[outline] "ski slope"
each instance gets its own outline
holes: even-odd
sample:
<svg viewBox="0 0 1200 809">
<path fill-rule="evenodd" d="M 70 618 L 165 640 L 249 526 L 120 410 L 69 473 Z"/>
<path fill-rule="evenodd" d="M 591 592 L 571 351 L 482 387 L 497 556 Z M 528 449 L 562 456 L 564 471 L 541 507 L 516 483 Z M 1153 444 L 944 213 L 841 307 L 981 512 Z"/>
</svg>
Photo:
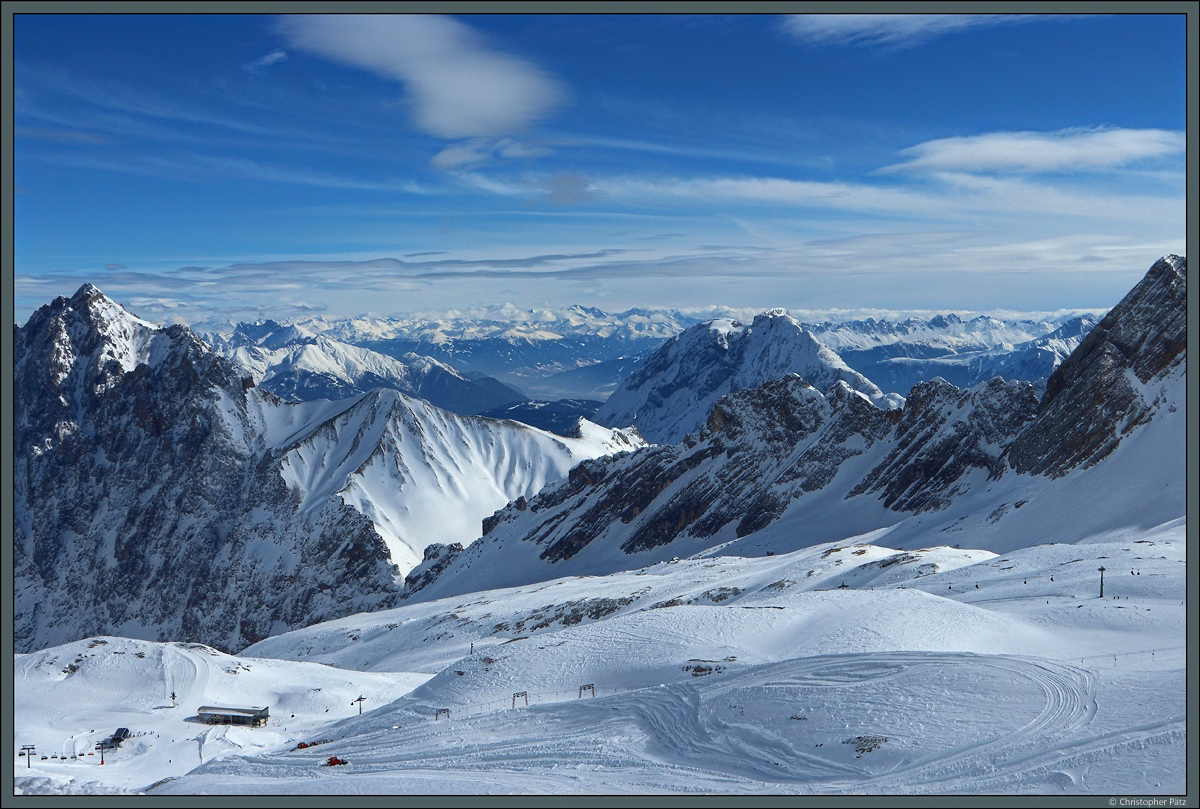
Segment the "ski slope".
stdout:
<svg viewBox="0 0 1200 809">
<path fill-rule="evenodd" d="M 523 793 L 652 794 L 1179 794 L 1185 792 L 1185 526 L 1179 521 L 1119 540 L 1036 546 L 1004 553 L 942 547 L 897 551 L 880 546 L 886 531 L 764 558 L 698 556 L 602 577 L 574 577 L 357 615 L 272 637 L 230 657 L 199 646 L 101 638 L 17 656 L 15 742 L 69 755 L 17 769 L 15 787 L 24 793 L 447 794 Z M 271 721 L 265 729 L 211 728 L 191 721 L 199 704 L 271 705 Z M 139 734 L 99 766 L 93 757 L 70 759 L 120 726 Z M 1099 565 L 1106 566 L 1105 598 L 1098 598 Z M 331 754 L 350 761 L 345 767 L 321 766 Z M 351 701 L 366 696 L 362 716 Z M 298 751 L 299 742 L 327 742 Z"/>
</svg>

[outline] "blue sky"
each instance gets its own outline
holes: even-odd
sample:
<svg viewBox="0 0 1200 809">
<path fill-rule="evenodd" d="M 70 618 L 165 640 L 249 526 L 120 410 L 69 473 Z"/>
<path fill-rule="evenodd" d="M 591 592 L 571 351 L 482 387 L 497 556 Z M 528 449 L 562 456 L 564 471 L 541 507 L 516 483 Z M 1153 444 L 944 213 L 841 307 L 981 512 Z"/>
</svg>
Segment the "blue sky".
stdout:
<svg viewBox="0 0 1200 809">
<path fill-rule="evenodd" d="M 506 15 L 461 16 L 21 15 L 14 16 L 15 320 L 21 324 L 36 307 L 89 281 L 142 316 L 158 321 L 397 313 L 510 301 L 522 306 L 583 303 L 614 311 L 633 306 L 769 308 L 862 311 L 1105 308 L 1116 303 L 1159 255 L 1185 252 L 1185 28 L 1183 15 L 1050 16 Z"/>
</svg>

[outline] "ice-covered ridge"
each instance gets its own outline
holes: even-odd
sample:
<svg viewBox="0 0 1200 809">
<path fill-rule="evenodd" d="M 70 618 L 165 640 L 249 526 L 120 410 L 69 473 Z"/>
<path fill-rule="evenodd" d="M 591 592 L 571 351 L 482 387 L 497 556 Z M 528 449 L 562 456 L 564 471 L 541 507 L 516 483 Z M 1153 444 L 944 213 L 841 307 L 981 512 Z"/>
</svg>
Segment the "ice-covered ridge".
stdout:
<svg viewBox="0 0 1200 809">
<path fill-rule="evenodd" d="M 302 513 L 335 497 L 368 516 L 387 545 L 392 559 L 403 574 L 420 562 L 425 547 L 435 542 L 469 544 L 481 534 L 481 519 L 515 499 L 531 497 L 547 484 L 560 479 L 579 461 L 643 445 L 636 437 L 588 424 L 578 438 L 563 437 L 512 422 L 456 415 L 393 391 L 377 391 L 358 398 L 316 426 L 309 425 L 305 436 L 285 446 L 279 470 L 286 485 L 297 492 Z"/>
</svg>

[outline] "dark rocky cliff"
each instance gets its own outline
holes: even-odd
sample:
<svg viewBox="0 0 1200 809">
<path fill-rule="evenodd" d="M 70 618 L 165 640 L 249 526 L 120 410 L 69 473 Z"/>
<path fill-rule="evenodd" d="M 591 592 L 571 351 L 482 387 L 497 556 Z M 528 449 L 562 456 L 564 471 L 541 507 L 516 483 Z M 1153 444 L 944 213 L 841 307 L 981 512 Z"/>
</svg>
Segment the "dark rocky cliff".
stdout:
<svg viewBox="0 0 1200 809">
<path fill-rule="evenodd" d="M 232 651 L 278 631 L 394 602 L 394 572 L 385 546 L 366 516 L 335 501 L 303 516 L 277 472 L 274 454 L 262 444 L 256 423 L 261 408 L 278 405 L 248 384 L 237 367 L 217 356 L 181 325 L 161 329 L 132 318 L 90 285 L 39 310 L 15 336 L 15 444 L 14 641 L 19 652 L 94 634 L 118 633 L 147 638 L 197 641 Z"/>
<path fill-rule="evenodd" d="M 1186 258 L 1168 255 L 1156 262 L 1141 281 L 1094 328 L 1050 378 L 1035 422 L 1012 441 L 1007 451 L 1007 461 L 1017 472 L 1057 477 L 1078 466 L 1089 466 L 1106 457 L 1119 444 L 1121 437 L 1148 418 L 1155 404 L 1142 399 L 1140 387 L 1183 360 L 1187 337 Z"/>
</svg>

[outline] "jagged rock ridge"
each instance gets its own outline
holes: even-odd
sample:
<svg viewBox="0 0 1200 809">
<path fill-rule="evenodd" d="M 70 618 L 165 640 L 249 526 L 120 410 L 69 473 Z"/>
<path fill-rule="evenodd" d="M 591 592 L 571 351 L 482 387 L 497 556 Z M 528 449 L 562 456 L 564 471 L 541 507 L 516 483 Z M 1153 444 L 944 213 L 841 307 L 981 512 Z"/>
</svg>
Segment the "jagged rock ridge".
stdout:
<svg viewBox="0 0 1200 809">
<path fill-rule="evenodd" d="M 340 402 L 286 403 L 256 388 L 241 367 L 219 357 L 182 325 L 161 328 L 132 316 L 89 285 L 40 309 L 15 334 L 14 634 L 19 652 L 94 634 L 183 639 L 234 650 L 279 631 L 395 603 L 398 576 L 422 557 L 424 546 L 435 541 L 472 541 L 484 516 L 515 497 L 532 494 L 581 459 L 637 443 L 593 425 L 578 439 L 562 438 L 507 422 L 457 416 L 392 391 L 376 391 Z"/>
<path fill-rule="evenodd" d="M 1147 383 L 1178 365 L 1182 367 L 1187 337 L 1186 258 L 1169 254 L 1156 262 L 1141 281 L 1110 311 L 1050 377 L 1037 424 L 1017 437 L 1007 451 L 1008 462 L 1019 472 L 1057 477 L 1078 466 L 1095 464 L 1112 452 L 1126 434 L 1149 419 L 1157 403 L 1143 394 Z"/>
</svg>

